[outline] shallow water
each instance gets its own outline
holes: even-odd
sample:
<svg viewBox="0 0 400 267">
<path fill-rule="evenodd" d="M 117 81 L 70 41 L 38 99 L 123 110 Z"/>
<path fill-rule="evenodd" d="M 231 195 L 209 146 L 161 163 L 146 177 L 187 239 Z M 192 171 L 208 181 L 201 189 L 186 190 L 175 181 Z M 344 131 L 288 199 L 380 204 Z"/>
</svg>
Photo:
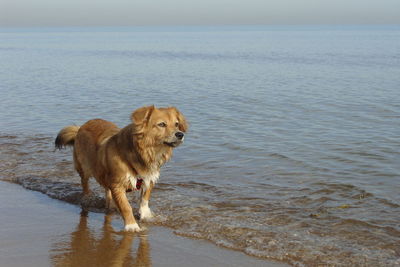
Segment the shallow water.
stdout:
<svg viewBox="0 0 400 267">
<path fill-rule="evenodd" d="M 400 28 L 396 26 L 343 27 L 148 28 L 44 29 L 4 29 L 0 31 L 0 76 L 1 82 L 0 147 L 1 179 L 12 180 L 26 187 L 72 203 L 80 204 L 79 178 L 72 169 L 71 151 L 53 152 L 53 141 L 58 130 L 67 125 L 84 123 L 87 119 L 99 117 L 110 120 L 121 126 L 128 124 L 131 110 L 146 104 L 176 105 L 187 117 L 191 125 L 185 144 L 176 150 L 173 160 L 165 166 L 151 202 L 154 211 L 159 215 L 157 223 L 171 227 L 179 234 L 201 238 L 257 256 L 281 260 L 291 264 L 311 266 L 321 264 L 341 265 L 392 266 L 400 264 L 400 176 L 400 104 Z M 103 194 L 97 184 L 91 183 L 97 195 L 82 204 L 95 210 L 103 210 Z"/>
<path fill-rule="evenodd" d="M 0 208 L 0 239 L 0 266 L 14 267 L 27 266 L 38 266 L 42 267 L 51 266 L 128 266 L 133 267 L 156 266 L 174 267 L 191 265 L 195 267 L 212 266 L 255 266 L 284 267 L 288 265 L 247 256 L 235 251 L 218 248 L 208 242 L 191 239 L 174 235 L 168 228 L 149 225 L 143 225 L 144 231 L 137 233 L 130 233 L 119 230 L 119 218 L 111 214 L 93 213 L 67 203 L 50 199 L 45 195 L 35 192 L 26 190 L 17 185 L 5 182 L 0 182 L 0 200 L 2 204 Z"/>
</svg>

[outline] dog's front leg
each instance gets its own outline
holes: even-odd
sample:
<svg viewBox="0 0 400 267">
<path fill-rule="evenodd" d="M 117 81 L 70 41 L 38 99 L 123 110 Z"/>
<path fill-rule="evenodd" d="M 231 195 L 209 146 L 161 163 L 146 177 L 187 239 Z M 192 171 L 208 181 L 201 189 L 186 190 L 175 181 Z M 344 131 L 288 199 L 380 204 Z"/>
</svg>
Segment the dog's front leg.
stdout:
<svg viewBox="0 0 400 267">
<path fill-rule="evenodd" d="M 151 192 L 154 186 L 153 182 L 150 182 L 149 187 L 143 186 L 141 190 L 140 206 L 139 211 L 140 216 L 140 220 L 143 221 L 147 220 L 148 221 L 152 219 L 153 218 L 153 214 L 148 206 L 151 194 Z"/>
<path fill-rule="evenodd" d="M 125 228 L 124 226 L 125 231 L 129 231 L 136 232 L 141 231 L 141 229 L 135 220 L 134 216 L 133 215 L 132 209 L 126 196 L 126 194 L 125 189 L 121 188 L 117 187 L 119 188 L 111 188 L 111 190 L 112 196 L 124 220 Z"/>
</svg>

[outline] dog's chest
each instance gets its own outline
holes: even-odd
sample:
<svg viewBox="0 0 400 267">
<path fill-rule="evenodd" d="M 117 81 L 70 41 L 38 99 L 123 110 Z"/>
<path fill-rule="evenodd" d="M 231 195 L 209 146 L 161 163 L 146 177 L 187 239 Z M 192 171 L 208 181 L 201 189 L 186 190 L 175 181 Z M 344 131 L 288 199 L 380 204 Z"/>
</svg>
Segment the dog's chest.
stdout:
<svg viewBox="0 0 400 267">
<path fill-rule="evenodd" d="M 129 187 L 131 187 L 134 189 L 139 189 L 140 187 L 139 182 L 141 185 L 142 181 L 145 187 L 145 188 L 149 188 L 151 182 L 154 185 L 158 181 L 160 173 L 158 172 L 160 171 L 155 171 L 144 175 L 132 175 L 131 173 L 127 173 L 126 176 L 126 182 L 128 183 Z"/>
</svg>

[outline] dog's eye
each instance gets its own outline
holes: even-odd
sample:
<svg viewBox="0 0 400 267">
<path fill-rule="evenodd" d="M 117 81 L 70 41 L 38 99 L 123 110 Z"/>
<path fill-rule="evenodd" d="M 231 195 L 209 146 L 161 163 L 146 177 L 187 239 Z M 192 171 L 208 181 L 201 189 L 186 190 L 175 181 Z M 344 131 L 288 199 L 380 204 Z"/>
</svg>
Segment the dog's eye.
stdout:
<svg viewBox="0 0 400 267">
<path fill-rule="evenodd" d="M 166 127 L 167 126 L 165 122 L 162 122 L 157 125 L 160 127 Z"/>
<path fill-rule="evenodd" d="M 175 124 L 175 127 L 178 127 L 179 125 L 179 123 L 177 121 Z"/>
</svg>

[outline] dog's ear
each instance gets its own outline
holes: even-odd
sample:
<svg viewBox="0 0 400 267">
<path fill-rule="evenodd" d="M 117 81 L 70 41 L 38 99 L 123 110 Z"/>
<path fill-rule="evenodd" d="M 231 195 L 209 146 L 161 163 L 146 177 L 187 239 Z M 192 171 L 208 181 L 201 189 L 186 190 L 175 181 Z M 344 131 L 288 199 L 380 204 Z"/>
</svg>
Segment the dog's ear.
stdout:
<svg viewBox="0 0 400 267">
<path fill-rule="evenodd" d="M 179 122 L 179 130 L 183 132 L 187 132 L 189 126 L 187 121 L 183 114 L 175 107 L 171 107 L 171 109 L 172 109 L 176 112 L 177 118 Z"/>
<path fill-rule="evenodd" d="M 152 106 L 148 106 L 142 107 L 136 110 L 131 114 L 131 118 L 132 122 L 136 125 L 140 125 L 144 123 L 148 122 L 155 108 L 155 107 L 153 104 Z"/>
</svg>

